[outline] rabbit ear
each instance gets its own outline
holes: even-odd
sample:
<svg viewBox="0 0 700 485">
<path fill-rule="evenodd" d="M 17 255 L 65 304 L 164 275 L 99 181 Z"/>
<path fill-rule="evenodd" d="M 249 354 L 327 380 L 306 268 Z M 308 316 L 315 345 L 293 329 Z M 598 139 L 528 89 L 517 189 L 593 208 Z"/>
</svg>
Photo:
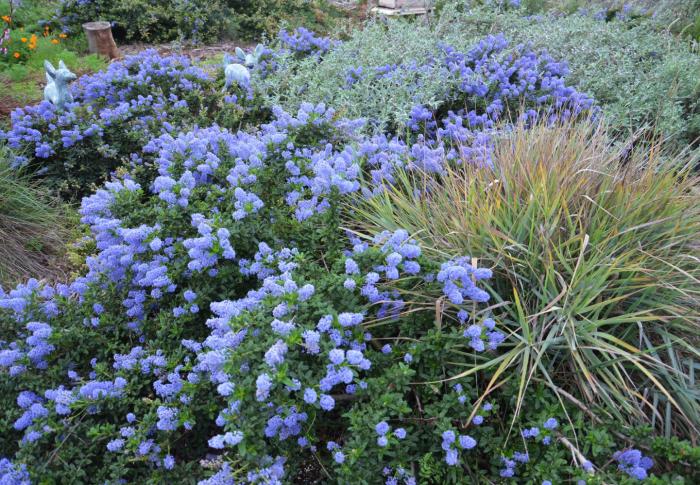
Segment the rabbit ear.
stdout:
<svg viewBox="0 0 700 485">
<path fill-rule="evenodd" d="M 264 46 L 261 44 L 257 44 L 254 53 L 255 56 L 258 57 L 262 54 Z"/>
<path fill-rule="evenodd" d="M 63 60 L 59 60 L 58 67 L 60 69 L 67 69 L 66 65 L 64 64 Z"/>
<path fill-rule="evenodd" d="M 47 76 L 49 76 L 53 79 L 56 75 L 56 70 L 49 60 L 45 60 L 44 63 L 45 68 Z"/>
<path fill-rule="evenodd" d="M 240 47 L 236 47 L 235 52 L 239 59 L 244 60 L 245 60 L 245 53 Z"/>
</svg>

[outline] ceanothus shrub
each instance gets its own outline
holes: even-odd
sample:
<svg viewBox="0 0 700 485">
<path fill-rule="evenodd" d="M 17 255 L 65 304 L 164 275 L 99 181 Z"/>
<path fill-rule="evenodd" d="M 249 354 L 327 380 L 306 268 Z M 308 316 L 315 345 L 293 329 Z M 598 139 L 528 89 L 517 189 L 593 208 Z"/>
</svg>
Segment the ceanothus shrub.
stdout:
<svg viewBox="0 0 700 485">
<path fill-rule="evenodd" d="M 129 42 L 140 41 L 151 43 L 162 43 L 172 41 L 210 42 L 220 39 L 230 27 L 231 21 L 235 16 L 228 1 L 216 0 L 151 0 L 147 2 L 136 0 L 127 0 L 116 2 L 109 0 L 64 0 L 59 3 L 53 19 L 64 32 L 79 33 L 83 23 L 98 20 L 110 21 L 115 37 L 119 40 L 125 39 Z"/>
<path fill-rule="evenodd" d="M 380 186 L 396 166 L 419 167 L 413 148 L 398 140 L 357 138 L 358 122 L 342 120 L 324 106 L 304 104 L 295 116 L 276 109 L 274 119 L 254 133 L 233 133 L 216 126 L 156 138 L 146 148 L 153 156 L 157 176 L 142 186 L 128 176 L 113 180 L 82 202 L 81 214 L 91 233 L 95 251 L 86 258 L 87 272 L 66 285 L 49 286 L 32 281 L 0 295 L 0 404 L 5 411 L 0 440 L 3 479 L 50 481 L 189 483 L 286 483 L 325 478 L 333 482 L 411 484 L 429 477 L 442 483 L 456 482 L 465 474 L 552 478 L 552 470 L 539 470 L 537 464 L 557 461 L 566 477 L 585 477 L 586 469 L 566 466 L 566 451 L 558 442 L 559 425 L 541 401 L 546 392 L 532 398 L 539 403 L 520 425 L 528 445 L 507 439 L 509 391 L 491 394 L 488 401 L 480 400 L 490 375 L 477 367 L 486 355 L 497 355 L 507 340 L 488 306 L 493 296 L 486 289 L 491 270 L 479 267 L 467 256 L 448 261 L 430 261 L 405 231 L 363 237 L 342 231 L 343 209 L 355 196 L 372 195 L 376 166 Z M 383 144 L 394 153 L 385 160 Z"/>
<path fill-rule="evenodd" d="M 399 326 L 405 305 L 397 289 L 387 289 L 387 282 L 404 279 L 408 288 L 428 284 L 470 308 L 490 298 L 476 283 L 490 272 L 472 267 L 467 259 L 448 262 L 441 268 L 420 260 L 421 250 L 403 233 L 379 236 L 372 246 L 341 235 L 338 207 L 344 193 L 358 192 L 357 166 L 348 148 L 325 143 L 340 138 L 357 123 L 333 121 L 334 113 L 321 106 L 304 106 L 295 117 L 282 112 L 257 134 L 231 133 L 214 127 L 153 142 L 159 174 L 147 191 L 128 178 L 111 182 L 83 202 L 83 221 L 90 226 L 97 253 L 87 258 L 88 272 L 68 285 L 46 286 L 33 281 L 2 295 L 2 343 L 0 354 L 3 394 L 11 422 L 2 440 L 2 454 L 14 455 L 19 463 L 44 463 L 30 470 L 36 478 L 63 479 L 71 472 L 60 465 L 85 460 L 90 476 L 103 480 L 207 476 L 195 463 L 213 452 L 221 461 L 221 450 L 237 444 L 251 451 L 241 453 L 250 482 L 294 472 L 293 453 L 307 454 L 311 447 L 327 446 L 324 413 L 335 420 L 338 412 L 372 389 L 388 363 L 408 386 L 411 358 L 420 359 L 421 346 L 397 339 L 399 328 L 377 329 L 375 342 L 367 324 L 384 320 Z M 504 338 L 485 320 L 481 349 L 496 347 Z M 415 339 L 433 326 L 431 319 L 416 320 L 418 313 L 404 323 Z M 236 413 L 250 415 L 248 428 L 233 429 Z M 299 428 L 317 413 L 319 430 Z M 482 337 L 471 332 L 468 342 L 473 348 Z M 459 325 L 452 330 L 456 341 L 464 341 Z M 177 445 L 184 438 L 190 443 L 186 448 Z M 338 156 L 346 163 L 326 161 Z M 295 443 L 305 435 L 308 445 Z"/>
<path fill-rule="evenodd" d="M 230 118 L 234 111 L 242 112 L 247 97 L 238 92 L 225 96 L 221 93 L 214 76 L 194 65 L 185 56 L 160 56 L 155 50 L 148 50 L 120 61 L 113 63 L 104 71 L 82 77 L 71 86 L 75 102 L 68 104 L 63 112 L 45 100 L 37 105 L 15 109 L 11 115 L 11 128 L 0 135 L 18 154 L 12 164 L 44 178 L 63 196 L 70 199 L 91 193 L 95 187 L 108 179 L 112 171 L 141 159 L 140 148 L 155 136 L 188 128 L 200 121 L 221 115 L 221 119 Z"/>
<path fill-rule="evenodd" d="M 271 100 L 288 108 L 298 105 L 299 98 L 312 102 L 323 102 L 343 109 L 351 117 L 363 117 L 369 120 L 364 130 L 374 133 L 389 132 L 403 135 L 406 129 L 434 128 L 435 123 L 454 115 L 460 117 L 464 126 L 475 132 L 487 130 L 499 123 L 523 118 L 534 122 L 538 117 L 575 118 L 590 111 L 593 105 L 592 99 L 569 85 L 567 78 L 569 70 L 564 59 L 555 60 L 544 50 L 534 50 L 525 45 L 511 45 L 502 34 L 486 36 L 467 49 L 458 49 L 442 43 L 435 37 L 420 40 L 413 46 L 421 51 L 417 57 L 407 57 L 403 47 L 404 35 L 413 30 L 401 24 L 391 24 L 386 28 L 372 24 L 345 43 L 335 45 L 320 55 L 305 56 L 300 60 L 293 56 L 280 56 L 277 60 L 277 70 L 265 78 L 266 94 Z M 307 52 L 314 43 L 300 41 L 304 35 L 298 35 L 300 48 Z"/>
</svg>

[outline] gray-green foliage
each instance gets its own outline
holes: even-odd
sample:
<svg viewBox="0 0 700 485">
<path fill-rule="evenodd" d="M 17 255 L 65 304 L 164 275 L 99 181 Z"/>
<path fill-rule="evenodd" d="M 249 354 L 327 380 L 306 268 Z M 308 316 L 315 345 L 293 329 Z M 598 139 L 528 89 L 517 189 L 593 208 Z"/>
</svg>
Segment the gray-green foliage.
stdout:
<svg viewBox="0 0 700 485">
<path fill-rule="evenodd" d="M 293 62 L 266 81 L 270 100 L 291 110 L 302 101 L 325 102 L 351 117 L 365 117 L 378 129 L 407 118 L 412 106 L 418 103 L 432 105 L 445 90 L 444 81 L 430 65 L 416 71 L 408 68 L 400 70 L 400 75 L 387 78 L 368 76 L 349 86 L 346 80 L 349 68 L 363 67 L 364 74 L 377 67 L 395 64 L 406 66 L 424 64 L 426 59 L 438 52 L 441 42 L 466 51 L 487 34 L 503 32 L 515 47 L 519 43 L 530 44 L 535 50 L 546 49 L 555 59 L 568 61 L 571 71 L 568 82 L 594 97 L 603 109 L 613 130 L 623 135 L 651 125 L 680 147 L 700 136 L 700 56 L 681 38 L 661 32 L 649 21 L 639 20 L 633 23 L 599 21 L 582 15 L 524 17 L 516 12 L 498 12 L 491 9 L 462 7 L 464 2 L 450 1 L 441 10 L 440 18 L 431 25 L 416 21 L 372 22 L 322 59 L 307 58 L 300 62 Z"/>
<path fill-rule="evenodd" d="M 324 102 L 339 111 L 344 116 L 355 118 L 366 117 L 371 127 L 381 129 L 397 120 L 403 120 L 408 117 L 412 106 L 417 103 L 434 104 L 444 89 L 444 80 L 436 75 L 437 70 L 429 66 L 416 69 L 411 68 L 423 66 L 428 58 L 437 52 L 439 40 L 428 26 L 417 22 L 390 22 L 386 25 L 380 22 L 371 22 L 341 45 L 328 53 L 320 61 L 313 57 L 306 58 L 297 63 L 287 59 L 285 68 L 267 79 L 265 83 L 272 102 L 293 110 L 301 101 Z M 348 86 L 346 79 L 350 68 L 362 67 L 365 74 L 377 67 L 401 65 L 394 75 L 386 77 L 367 76 Z"/>
</svg>

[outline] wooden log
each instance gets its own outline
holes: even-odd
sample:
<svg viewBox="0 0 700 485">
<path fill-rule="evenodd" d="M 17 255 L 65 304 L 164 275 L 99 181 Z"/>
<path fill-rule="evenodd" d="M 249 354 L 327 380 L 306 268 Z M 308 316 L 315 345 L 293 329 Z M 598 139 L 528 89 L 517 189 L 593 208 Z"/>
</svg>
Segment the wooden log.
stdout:
<svg viewBox="0 0 700 485">
<path fill-rule="evenodd" d="M 88 41 L 89 52 L 107 56 L 110 59 L 120 58 L 121 54 L 113 38 L 110 23 L 105 21 L 84 23 L 82 26 Z"/>
</svg>

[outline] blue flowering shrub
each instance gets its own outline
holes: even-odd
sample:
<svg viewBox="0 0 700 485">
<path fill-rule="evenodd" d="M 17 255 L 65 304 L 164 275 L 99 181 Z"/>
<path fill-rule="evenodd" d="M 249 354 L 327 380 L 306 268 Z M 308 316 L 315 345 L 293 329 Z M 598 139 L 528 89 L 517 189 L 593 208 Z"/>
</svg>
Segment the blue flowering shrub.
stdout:
<svg viewBox="0 0 700 485">
<path fill-rule="evenodd" d="M 342 22 L 348 14 L 326 0 L 222 0 L 205 1 L 201 0 L 125 0 L 117 2 L 109 0 L 63 0 L 52 20 L 66 31 L 77 33 L 82 31 L 81 25 L 86 22 L 100 20 L 111 22 L 114 35 L 118 39 L 156 43 L 175 41 L 186 41 L 195 43 L 219 41 L 223 38 L 259 39 L 261 35 L 274 36 L 284 24 L 295 26 L 303 25 L 318 30 L 328 30 Z"/>
<path fill-rule="evenodd" d="M 194 65 L 184 56 L 161 56 L 151 49 L 120 62 L 113 63 L 104 71 L 82 77 L 71 87 L 75 100 L 63 112 L 49 102 L 17 109 L 11 114 L 11 128 L 0 135 L 17 154 L 13 164 L 46 179 L 49 185 L 66 198 L 72 199 L 89 193 L 119 167 L 133 163 L 143 163 L 139 151 L 150 139 L 163 133 L 177 131 L 201 121 L 209 123 L 211 119 L 236 125 L 243 113 L 242 103 L 246 103 L 248 96 L 240 90 L 224 95 L 215 76 Z"/>
<path fill-rule="evenodd" d="M 269 119 L 271 111 L 265 107 L 272 84 L 282 83 L 280 75 L 296 80 L 298 62 L 318 65 L 343 48 L 342 44 L 300 28 L 291 32 L 281 31 L 276 46 L 264 50 L 259 64 L 254 68 L 251 86 L 221 92 L 221 71 L 216 74 L 194 65 L 186 58 L 178 56 L 162 57 L 154 51 L 147 51 L 110 66 L 106 71 L 81 78 L 73 88 L 75 100 L 63 113 L 47 102 L 14 110 L 11 129 L 0 134 L 18 154 L 14 164 L 42 177 L 63 196 L 71 199 L 87 194 L 119 167 L 137 165 L 148 172 L 153 166 L 148 147 L 149 141 L 160 134 L 177 132 L 213 122 L 225 127 L 244 128 Z M 332 99 L 344 107 L 343 115 L 367 116 L 363 131 L 371 132 L 384 127 L 420 142 L 418 159 L 428 165 L 430 159 L 439 159 L 444 148 L 436 142 L 444 137 L 459 143 L 463 150 L 480 151 L 489 140 L 484 134 L 500 121 L 519 117 L 532 121 L 542 117 L 576 117 L 591 110 L 592 100 L 566 84 L 567 66 L 545 54 L 519 48 L 515 56 L 505 51 L 509 43 L 501 36 L 488 36 L 466 52 L 442 45 L 438 59 L 428 58 L 427 64 L 377 67 L 368 77 L 360 67 L 347 75 L 345 90 L 354 96 L 356 83 L 369 90 L 374 83 L 400 84 L 410 90 L 428 80 L 441 82 L 429 96 L 400 99 L 404 104 L 386 119 L 376 118 L 371 104 L 355 112 L 340 99 Z M 298 106 L 303 89 L 288 101 Z M 392 143 L 391 138 L 380 134 L 382 144 Z"/>
<path fill-rule="evenodd" d="M 533 117 L 549 109 L 567 117 L 589 109 L 592 103 L 586 95 L 565 84 L 569 70 L 565 62 L 557 62 L 545 51 L 536 52 L 522 45 L 512 46 L 503 35 L 490 35 L 473 42 L 469 47 L 456 48 L 441 41 L 426 28 L 400 24 L 388 26 L 371 25 L 348 41 L 337 45 L 322 56 L 306 56 L 300 61 L 293 56 L 280 56 L 276 73 L 267 77 L 268 95 L 273 102 L 292 108 L 301 96 L 313 102 L 323 102 L 343 108 L 343 112 L 351 117 L 363 117 L 369 120 L 367 130 L 400 132 L 408 127 L 415 128 L 417 120 L 442 119 L 455 114 L 464 118 L 465 125 L 478 130 L 492 126 L 496 121 L 514 119 L 520 114 Z M 301 48 L 310 49 L 312 44 L 305 42 Z M 405 122 L 412 117 L 413 123 Z"/>
<path fill-rule="evenodd" d="M 523 66 L 528 59 L 518 60 L 525 52 L 545 52 L 559 62 L 566 61 L 566 83 L 595 99 L 616 135 L 624 137 L 639 130 L 652 128 L 669 140 L 675 148 L 682 148 L 700 136 L 700 86 L 695 75 L 700 68 L 700 57 L 690 42 L 659 31 L 652 20 L 628 22 L 622 20 L 600 21 L 589 15 L 526 15 L 523 9 L 498 10 L 474 6 L 472 2 L 451 1 L 446 3 L 433 25 L 398 22 L 371 22 L 317 62 L 308 59 L 289 64 L 269 81 L 269 99 L 291 110 L 300 97 L 311 102 L 323 102 L 344 110 L 350 117 L 367 117 L 378 131 L 405 120 L 414 104 L 433 106 L 443 101 L 445 88 L 462 81 L 442 62 L 446 45 L 468 56 L 471 49 L 487 35 L 500 32 L 508 43 L 499 40 L 490 47 L 500 52 L 503 72 L 514 65 Z M 499 71 L 488 72 L 487 81 Z"/>
</svg>

